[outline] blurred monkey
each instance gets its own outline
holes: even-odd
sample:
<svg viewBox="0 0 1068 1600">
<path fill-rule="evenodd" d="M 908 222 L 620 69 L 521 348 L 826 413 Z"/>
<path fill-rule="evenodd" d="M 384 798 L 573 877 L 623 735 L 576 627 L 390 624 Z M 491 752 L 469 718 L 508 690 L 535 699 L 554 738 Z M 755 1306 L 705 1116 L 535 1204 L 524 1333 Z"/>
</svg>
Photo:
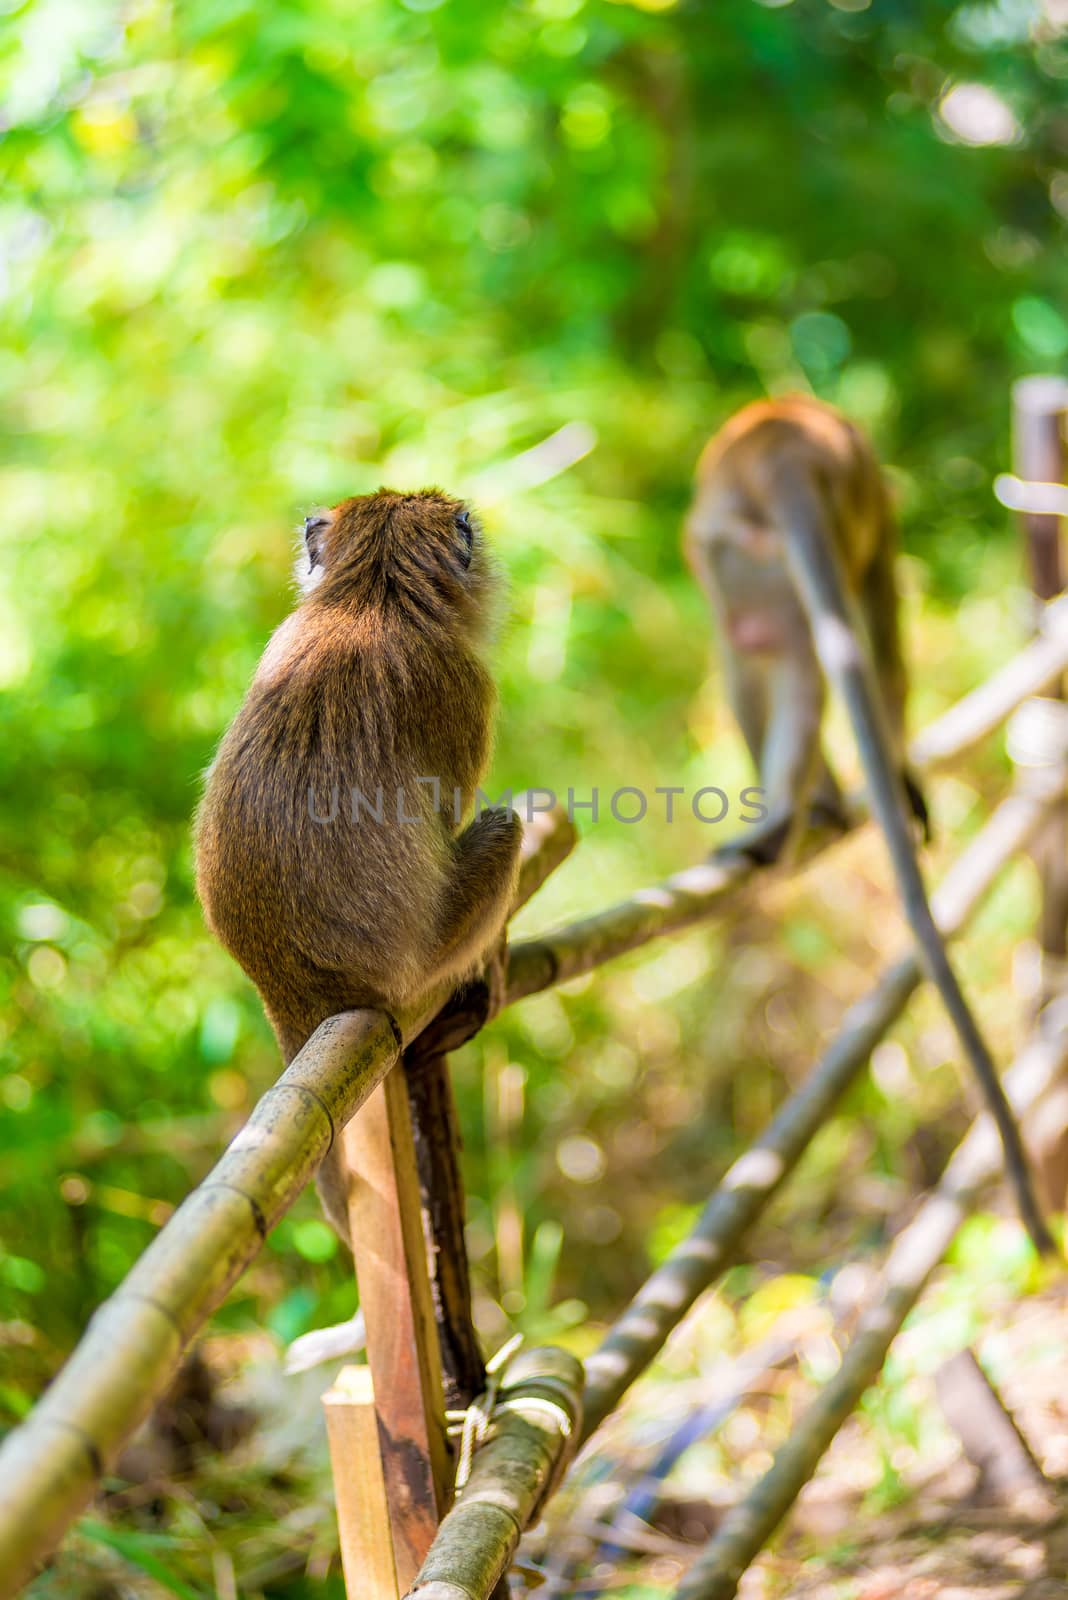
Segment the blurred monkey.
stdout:
<svg viewBox="0 0 1068 1600">
<path fill-rule="evenodd" d="M 812 397 L 795 396 L 753 403 L 728 420 L 702 453 L 686 533 L 686 554 L 718 617 L 728 694 L 767 791 L 768 830 L 740 848 L 765 863 L 789 851 L 811 812 L 822 820 L 845 821 L 841 792 L 820 745 L 826 679 L 836 686 L 846 704 L 867 782 L 871 807 L 885 837 L 905 909 L 925 970 L 937 987 L 1002 1137 L 1008 1170 L 1022 1215 L 1039 1249 L 1053 1246 L 1035 1199 L 1023 1145 L 989 1051 L 959 984 L 932 916 L 917 858 L 909 812 L 927 828 L 927 805 L 905 766 L 904 715 L 906 680 L 899 638 L 894 524 L 877 460 L 862 433 L 837 411 Z"/>
</svg>

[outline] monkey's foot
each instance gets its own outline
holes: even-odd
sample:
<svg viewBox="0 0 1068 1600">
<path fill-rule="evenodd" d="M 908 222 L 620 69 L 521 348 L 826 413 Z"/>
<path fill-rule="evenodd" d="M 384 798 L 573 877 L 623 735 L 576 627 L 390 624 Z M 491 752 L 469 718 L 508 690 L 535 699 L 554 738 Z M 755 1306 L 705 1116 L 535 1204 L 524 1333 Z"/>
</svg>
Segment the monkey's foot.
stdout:
<svg viewBox="0 0 1068 1600">
<path fill-rule="evenodd" d="M 769 826 L 757 828 L 750 834 L 736 836 L 710 853 L 709 860 L 728 864 L 742 856 L 760 867 L 772 866 L 781 858 L 792 828 L 792 819 L 788 818 Z"/>
<path fill-rule="evenodd" d="M 792 856 L 795 852 L 789 848 L 794 842 L 795 820 L 791 815 L 778 821 L 756 828 L 750 833 L 737 836 L 711 853 L 710 860 L 728 862 L 743 856 L 759 867 L 770 867 L 783 861 L 788 853 Z M 830 832 L 843 833 L 849 829 L 851 820 L 841 805 L 833 800 L 816 798 L 810 806 L 804 832 L 811 831 L 822 833 Z"/>
</svg>

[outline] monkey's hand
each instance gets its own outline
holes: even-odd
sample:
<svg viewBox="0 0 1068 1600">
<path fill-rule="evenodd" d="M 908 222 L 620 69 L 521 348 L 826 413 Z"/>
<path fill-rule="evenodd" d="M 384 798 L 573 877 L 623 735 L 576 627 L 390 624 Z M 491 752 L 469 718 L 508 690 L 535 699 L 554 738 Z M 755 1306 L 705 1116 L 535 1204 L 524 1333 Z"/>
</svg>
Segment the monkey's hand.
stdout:
<svg viewBox="0 0 1068 1600">
<path fill-rule="evenodd" d="M 782 856 L 792 829 L 792 819 L 788 817 L 772 824 L 754 828 L 751 832 L 738 835 L 710 852 L 709 860 L 728 864 L 740 858 L 744 858 L 761 867 L 768 867 L 777 863 Z"/>
<path fill-rule="evenodd" d="M 487 954 L 486 963 L 479 981 L 487 986 L 487 1010 L 485 1021 L 490 1021 L 497 1016 L 505 1004 L 507 992 L 508 937 L 506 927 Z"/>
<path fill-rule="evenodd" d="M 502 1008 L 506 995 L 507 969 L 507 931 L 503 930 L 487 955 L 483 971 L 459 986 L 416 1041 L 412 1048 L 427 1054 L 445 1053 L 458 1048 L 481 1030 Z"/>
<path fill-rule="evenodd" d="M 774 819 L 737 836 L 712 852 L 710 859 L 728 863 L 742 856 L 761 868 L 794 861 L 806 834 L 844 833 L 851 827 L 851 820 L 842 805 L 829 798 L 816 797 L 808 807 L 807 820 L 798 828 L 792 815 Z"/>
</svg>

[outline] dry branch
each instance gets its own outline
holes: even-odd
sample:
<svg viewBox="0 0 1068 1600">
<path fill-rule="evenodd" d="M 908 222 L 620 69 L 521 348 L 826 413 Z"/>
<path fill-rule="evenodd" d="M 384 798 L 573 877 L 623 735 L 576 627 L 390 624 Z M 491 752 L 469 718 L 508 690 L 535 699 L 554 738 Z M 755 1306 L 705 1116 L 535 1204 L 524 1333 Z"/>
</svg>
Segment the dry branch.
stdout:
<svg viewBox="0 0 1068 1600">
<path fill-rule="evenodd" d="M 731 1600 L 741 1576 L 768 1540 L 815 1471 L 838 1430 L 880 1372 L 894 1338 L 978 1197 L 980 1190 L 999 1170 L 1000 1152 L 996 1133 L 987 1114 L 979 1116 L 954 1154 L 941 1181 L 894 1243 L 884 1268 L 879 1297 L 864 1316 L 835 1376 L 826 1384 L 774 1458 L 772 1466 L 727 1517 L 676 1590 L 676 1600 Z M 1046 1010 L 1042 1025 L 1006 1075 L 1006 1090 L 1017 1114 L 1027 1113 L 1056 1080 L 1068 1058 L 1068 1002 L 1059 1001 Z"/>
<path fill-rule="evenodd" d="M 874 988 L 847 1012 L 842 1028 L 801 1087 L 785 1101 L 760 1139 L 734 1163 L 704 1209 L 694 1229 L 647 1280 L 586 1364 L 584 1439 L 589 1437 L 659 1350 L 668 1334 L 732 1260 L 745 1233 L 753 1226 L 893 1021 L 899 1016 L 922 978 L 918 958 L 911 952 L 886 970 Z M 1053 801 L 1052 796 L 1030 793 L 1009 795 L 947 875 L 931 902 L 937 922 L 947 937 L 956 934 L 1007 863 L 1039 829 Z"/>
<path fill-rule="evenodd" d="M 407 1600 L 488 1600 L 510 1564 L 522 1533 L 536 1516 L 564 1470 L 575 1443 L 581 1419 L 582 1368 L 577 1358 L 562 1350 L 546 1347 L 519 1352 L 506 1368 L 488 1436 L 474 1453 L 470 1477 L 455 1505 L 443 1521 Z"/>
</svg>

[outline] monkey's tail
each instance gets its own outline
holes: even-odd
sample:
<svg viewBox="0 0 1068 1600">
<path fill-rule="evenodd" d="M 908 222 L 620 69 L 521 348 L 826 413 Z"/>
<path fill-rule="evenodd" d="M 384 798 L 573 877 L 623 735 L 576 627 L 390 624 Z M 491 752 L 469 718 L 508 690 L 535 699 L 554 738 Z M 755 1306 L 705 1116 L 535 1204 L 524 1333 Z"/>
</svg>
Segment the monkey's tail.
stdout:
<svg viewBox="0 0 1068 1600">
<path fill-rule="evenodd" d="M 947 955 L 944 940 L 934 920 L 911 836 L 903 776 L 891 754 L 892 738 L 871 663 L 860 642 L 861 633 L 820 498 L 807 472 L 783 466 L 779 479 L 780 500 L 787 520 L 784 530 L 788 565 L 811 628 L 816 653 L 826 674 L 846 704 L 868 786 L 870 806 L 885 839 L 910 927 L 927 975 L 936 986 L 1001 1136 L 1007 1170 L 1022 1218 L 1039 1252 L 1052 1253 L 1056 1248 L 1036 1199 L 1026 1151 L 991 1055 Z"/>
</svg>

